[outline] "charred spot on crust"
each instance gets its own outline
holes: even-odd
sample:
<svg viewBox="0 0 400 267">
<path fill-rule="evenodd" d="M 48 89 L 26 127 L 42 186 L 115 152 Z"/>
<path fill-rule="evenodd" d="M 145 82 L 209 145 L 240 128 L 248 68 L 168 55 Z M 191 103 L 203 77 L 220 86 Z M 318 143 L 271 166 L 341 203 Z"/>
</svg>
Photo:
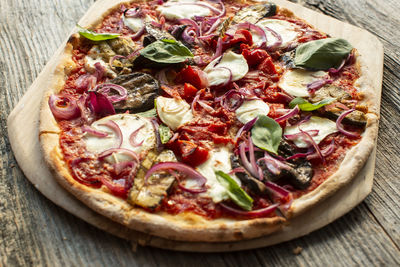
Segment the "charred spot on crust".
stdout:
<svg viewBox="0 0 400 267">
<path fill-rule="evenodd" d="M 121 101 L 114 104 L 115 109 L 119 111 L 119 112 L 123 112 L 128 110 L 133 113 L 141 112 L 149 109 L 153 108 L 154 103 L 154 99 L 159 95 L 160 91 L 160 86 L 158 82 L 155 78 L 148 74 L 139 72 L 134 72 L 134 73 L 123 75 L 121 75 L 114 79 L 110 80 L 110 83 L 112 83 L 120 85 L 127 89 L 128 93 L 126 100 Z"/>
</svg>

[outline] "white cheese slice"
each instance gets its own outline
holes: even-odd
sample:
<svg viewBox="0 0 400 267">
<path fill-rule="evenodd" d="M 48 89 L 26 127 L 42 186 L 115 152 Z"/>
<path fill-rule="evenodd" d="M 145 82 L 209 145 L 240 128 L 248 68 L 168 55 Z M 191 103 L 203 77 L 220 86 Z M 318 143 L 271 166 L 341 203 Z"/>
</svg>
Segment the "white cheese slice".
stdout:
<svg viewBox="0 0 400 267">
<path fill-rule="evenodd" d="M 286 127 L 284 131 L 284 135 L 290 135 L 295 134 L 300 132 L 299 128 L 304 131 L 318 130 L 318 134 L 316 136 L 312 136 L 313 140 L 318 144 L 327 136 L 330 134 L 337 132 L 336 123 L 328 119 L 315 116 L 312 116 L 309 121 L 303 123 L 299 125 L 292 126 Z M 310 146 L 300 138 L 294 141 L 295 145 L 301 148 L 304 148 Z"/>
<path fill-rule="evenodd" d="M 219 170 L 224 172 L 229 173 L 232 169 L 230 161 L 230 157 L 232 153 L 227 147 L 221 147 L 210 152 L 210 158 L 205 162 L 197 167 L 197 171 L 201 173 L 207 180 L 206 184 L 209 188 L 204 194 L 212 198 L 215 203 L 221 202 L 221 201 L 229 199 L 226 188 L 221 185 L 217 179 L 215 172 Z M 234 175 L 229 175 L 240 185 L 241 185 L 240 180 Z"/>
<path fill-rule="evenodd" d="M 211 10 L 209 8 L 202 6 L 196 4 L 197 1 L 190 1 L 181 0 L 177 1 L 169 1 L 165 4 L 157 8 L 161 15 L 162 15 L 168 19 L 172 20 L 177 19 L 189 18 L 193 18 L 196 16 L 208 16 L 212 14 Z M 205 4 L 204 1 L 200 3 Z"/>
<path fill-rule="evenodd" d="M 119 140 L 114 130 L 110 129 L 111 128 L 103 125 L 103 124 L 110 120 L 114 121 L 119 127 L 122 133 L 123 141 L 121 148 L 128 149 L 140 154 L 143 151 L 147 151 L 156 146 L 156 139 L 154 129 L 151 122 L 146 118 L 133 114 L 117 114 L 115 115 L 108 116 L 94 122 L 91 126 L 93 128 L 108 133 L 108 136 L 104 137 L 98 137 L 89 133 L 85 133 L 83 139 L 86 145 L 87 150 L 94 153 L 100 153 L 106 150 L 117 147 L 119 143 Z M 113 156 L 107 157 L 107 160 L 114 162 L 120 162 L 130 160 L 132 159 L 124 153 L 114 153 Z M 143 141 L 142 145 L 133 147 L 129 142 L 129 138 L 132 133 L 140 127 L 142 127 L 138 132 L 136 136 L 135 141 L 139 143 Z"/>
<path fill-rule="evenodd" d="M 249 69 L 247 62 L 243 55 L 239 54 L 230 51 L 223 54 L 222 57 L 223 58 L 219 57 L 212 61 L 204 70 L 207 75 L 208 80 L 210 85 L 213 86 L 217 85 L 222 84 L 228 80 L 230 75 L 229 71 L 223 68 L 228 68 L 232 74 L 232 81 L 240 80 L 242 78 L 246 75 Z"/>
<path fill-rule="evenodd" d="M 259 115 L 268 115 L 269 111 L 269 106 L 264 101 L 260 100 L 251 100 L 249 101 L 244 101 L 242 105 L 235 111 L 237 119 L 244 124 L 250 121 Z"/>
<path fill-rule="evenodd" d="M 88 56 L 87 55 L 84 59 L 85 65 L 84 65 L 86 70 L 91 73 L 93 73 L 96 69 L 94 65 L 97 63 L 98 63 L 105 68 L 105 75 L 110 78 L 114 78 L 118 75 L 110 68 L 110 66 L 100 58 L 95 58 Z"/>
<path fill-rule="evenodd" d="M 166 124 L 170 129 L 175 130 L 180 126 L 192 120 L 193 118 L 192 109 L 191 111 L 190 106 L 185 100 L 178 100 L 174 98 L 170 98 L 159 96 L 156 100 L 157 112 L 162 122 Z"/>
<path fill-rule="evenodd" d="M 327 72 L 321 71 L 310 71 L 299 69 L 292 69 L 294 70 L 289 70 L 285 72 L 283 76 L 279 82 L 278 86 L 287 93 L 293 96 L 300 97 L 310 97 L 309 93 L 307 89 L 307 84 L 319 80 L 323 79 L 324 77 L 328 75 Z"/>
<path fill-rule="evenodd" d="M 282 37 L 282 42 L 281 47 L 285 46 L 296 39 L 299 34 L 297 30 L 297 26 L 294 24 L 284 20 L 274 19 L 261 19 L 256 25 L 264 29 L 267 39 L 267 46 L 272 45 L 278 41 L 278 40 L 270 31 L 265 29 L 267 27 L 271 29 L 277 33 Z M 257 34 L 253 33 L 253 40 L 254 44 L 259 45 L 261 44 L 261 36 Z"/>
<path fill-rule="evenodd" d="M 132 30 L 132 31 L 137 32 L 142 29 L 143 25 L 144 26 L 142 18 L 126 18 L 124 15 L 123 17 L 123 21 L 124 25 L 125 25 Z"/>
</svg>

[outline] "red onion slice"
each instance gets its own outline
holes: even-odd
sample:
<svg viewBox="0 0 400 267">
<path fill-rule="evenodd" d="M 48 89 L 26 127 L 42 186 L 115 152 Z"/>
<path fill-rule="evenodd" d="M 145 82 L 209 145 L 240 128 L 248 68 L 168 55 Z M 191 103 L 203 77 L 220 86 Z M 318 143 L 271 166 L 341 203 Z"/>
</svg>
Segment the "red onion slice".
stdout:
<svg viewBox="0 0 400 267">
<path fill-rule="evenodd" d="M 266 47 L 266 49 L 272 51 L 270 50 L 275 50 L 277 48 L 282 45 L 282 36 L 280 34 L 268 27 L 264 27 L 267 31 L 271 32 L 271 33 L 277 40 L 276 42 Z"/>
<path fill-rule="evenodd" d="M 221 97 L 220 102 L 221 106 L 227 110 L 232 112 L 239 108 L 243 103 L 245 98 L 243 94 L 239 91 L 232 89 L 227 92 Z M 232 101 L 233 99 L 233 103 Z"/>
<path fill-rule="evenodd" d="M 108 83 L 102 83 L 104 84 L 100 84 L 95 87 L 94 90 L 107 96 L 112 103 L 114 103 L 122 101 L 126 99 L 127 97 L 127 89 L 126 89 L 122 86 L 116 84 Z M 111 90 L 115 90 L 118 94 L 119 95 L 109 95 L 109 94 Z"/>
<path fill-rule="evenodd" d="M 159 132 L 159 124 L 156 118 L 152 118 L 154 119 L 151 119 L 151 123 L 152 123 L 155 133 L 156 138 L 157 150 L 159 152 L 161 152 L 164 146 L 163 145 L 161 141 L 161 138 Z"/>
<path fill-rule="evenodd" d="M 100 62 L 96 62 L 94 65 L 95 69 L 95 71 L 93 75 L 96 77 L 97 81 L 97 82 L 101 80 L 102 80 L 103 77 L 106 71 L 105 67 L 101 65 L 101 63 Z"/>
<path fill-rule="evenodd" d="M 91 108 L 95 113 L 101 115 L 99 116 L 104 116 L 111 115 L 115 114 L 115 110 L 110 100 L 103 94 L 98 92 L 93 91 L 89 91 L 89 103 L 91 104 Z"/>
<path fill-rule="evenodd" d="M 279 175 L 282 169 L 290 170 L 292 168 L 279 160 L 277 159 L 276 159 L 270 155 L 268 154 L 270 153 L 265 152 L 263 158 L 258 159 L 258 161 L 264 161 L 266 165 L 266 166 L 270 172 L 276 175 Z"/>
<path fill-rule="evenodd" d="M 108 135 L 108 133 L 95 129 L 87 125 L 83 125 L 82 127 L 82 131 L 98 137 L 107 137 Z"/>
<path fill-rule="evenodd" d="M 232 82 L 233 77 L 231 69 L 230 69 L 226 67 L 218 67 L 213 69 L 221 68 L 219 69 L 224 69 L 228 71 L 229 71 L 229 78 L 222 84 L 220 85 L 223 86 L 224 86 Z"/>
<path fill-rule="evenodd" d="M 238 139 L 242 134 L 243 133 L 250 130 L 252 127 L 256 122 L 258 118 L 259 117 L 256 117 L 254 118 L 248 122 L 242 127 L 239 130 L 236 135 L 234 140 L 235 140 L 236 143 Z"/>
<path fill-rule="evenodd" d="M 264 30 L 260 27 L 254 24 L 252 24 L 248 22 L 244 22 L 237 25 L 236 24 L 236 29 L 243 29 L 252 30 L 258 33 L 261 37 L 262 42 L 259 46 L 260 48 L 264 48 L 265 47 L 267 42 L 267 38 Z"/>
<path fill-rule="evenodd" d="M 68 96 L 63 95 L 65 96 L 56 95 L 52 94 L 49 98 L 48 102 L 50 109 L 52 112 L 55 118 L 60 119 L 67 120 L 76 118 L 80 116 L 80 110 L 75 100 Z"/>
<path fill-rule="evenodd" d="M 125 198 L 127 196 L 128 190 L 125 185 L 125 179 L 124 181 L 124 185 L 119 184 L 104 177 L 100 176 L 99 178 L 103 185 L 104 185 L 110 190 L 112 194 Z"/>
<path fill-rule="evenodd" d="M 180 177 L 178 176 L 176 172 L 172 170 L 168 170 L 169 173 L 175 177 L 178 182 L 178 187 L 184 191 L 194 194 L 202 193 L 207 191 L 208 190 L 204 187 L 205 188 L 191 188 L 185 187 L 181 181 Z"/>
<path fill-rule="evenodd" d="M 110 57 L 109 64 L 111 68 L 111 69 L 115 70 L 115 68 L 113 66 L 113 62 L 118 59 L 126 59 L 126 57 L 121 55 L 117 55 L 113 56 L 111 59 Z"/>
<path fill-rule="evenodd" d="M 134 160 L 137 162 L 139 162 L 139 156 L 133 151 L 128 149 L 122 148 L 112 148 L 107 150 L 106 150 L 102 152 L 98 155 L 98 157 L 100 160 L 104 159 L 104 158 L 109 156 L 114 153 L 121 153 L 129 156 Z"/>
<path fill-rule="evenodd" d="M 121 130 L 117 123 L 111 120 L 109 120 L 106 122 L 98 125 L 100 125 L 105 126 L 113 130 L 116 134 L 117 138 L 119 141 L 118 149 L 119 148 L 120 148 L 123 142 L 123 135 Z"/>
<path fill-rule="evenodd" d="M 288 119 L 296 115 L 300 112 L 300 109 L 297 104 L 294 108 L 284 115 L 281 116 L 275 119 L 275 121 L 279 123 L 280 122 Z"/>
<path fill-rule="evenodd" d="M 325 159 L 318 145 L 314 140 L 309 133 L 300 129 L 299 129 L 304 135 L 308 140 L 308 144 L 309 142 L 314 148 L 318 156 L 322 161 L 325 165 Z"/>
<path fill-rule="evenodd" d="M 334 152 L 335 148 L 335 143 L 333 139 L 331 143 L 331 144 L 326 147 L 325 149 L 321 150 L 322 155 L 325 157 L 326 157 Z M 319 157 L 317 153 L 310 153 L 306 156 L 307 160 L 309 160 L 314 159 Z"/>
<path fill-rule="evenodd" d="M 208 112 L 211 113 L 211 114 L 216 112 L 215 109 L 214 109 L 202 101 L 200 100 L 199 100 L 196 102 Z"/>
<path fill-rule="evenodd" d="M 200 36 L 200 32 L 199 25 L 193 20 L 189 18 L 182 18 L 184 19 L 179 19 L 178 22 L 185 25 L 190 25 L 194 29 L 197 36 Z M 189 28 L 191 27 L 186 27 Z"/>
<path fill-rule="evenodd" d="M 144 126 L 144 124 L 139 127 L 139 128 L 132 132 L 129 138 L 129 141 L 132 146 L 135 147 L 141 146 L 143 144 L 144 140 L 143 140 L 140 142 L 139 143 L 135 140 L 137 135 L 139 132 Z"/>
<path fill-rule="evenodd" d="M 222 39 L 223 38 L 219 37 L 217 42 L 216 51 L 214 55 L 211 60 L 212 61 L 217 58 L 221 56 L 222 54 L 222 46 L 223 44 Z"/>
<path fill-rule="evenodd" d="M 310 136 L 317 136 L 319 132 L 319 130 L 308 130 L 306 131 L 302 131 L 298 133 L 292 134 L 284 135 L 284 138 L 288 140 L 292 140 L 292 141 L 300 138 L 301 139 L 306 139 L 303 132 L 307 132 Z"/>
<path fill-rule="evenodd" d="M 350 132 L 344 129 L 342 123 L 341 123 L 342 121 L 346 116 L 356 110 L 353 108 L 344 112 L 340 115 L 336 121 L 336 124 L 338 131 L 347 136 L 350 137 L 356 138 L 360 136 L 358 133 Z"/>
<path fill-rule="evenodd" d="M 143 35 L 145 31 L 145 27 L 143 26 L 139 31 L 132 35 L 125 36 L 127 37 L 125 38 L 130 38 L 134 41 L 138 39 Z"/>
<path fill-rule="evenodd" d="M 320 79 L 322 80 L 317 80 L 310 83 L 306 85 L 308 91 L 311 95 L 315 93 L 318 90 L 327 84 L 332 84 L 333 80 L 331 79 Z"/>
<path fill-rule="evenodd" d="M 288 197 L 291 195 L 289 191 L 278 185 L 272 182 L 268 181 L 266 182 L 265 183 L 266 186 L 272 194 L 281 199 L 283 199 Z"/>
<path fill-rule="evenodd" d="M 265 208 L 257 210 L 248 211 L 244 211 L 233 208 L 222 203 L 219 203 L 220 206 L 227 211 L 233 215 L 248 218 L 254 218 L 263 217 L 268 215 L 275 211 L 279 204 L 273 204 Z"/>
<path fill-rule="evenodd" d="M 200 192 L 205 192 L 206 190 L 205 185 L 207 181 L 205 177 L 189 166 L 179 162 L 162 162 L 152 166 L 147 172 L 144 178 L 146 184 L 148 179 L 148 178 L 154 173 L 158 171 L 167 170 L 172 170 L 177 171 L 184 174 L 192 179 L 196 180 L 197 184 L 198 184 L 202 191 Z M 189 188 L 187 188 L 183 186 L 183 188 L 187 189 Z M 197 191 L 197 189 L 193 189 L 193 190 Z"/>
<path fill-rule="evenodd" d="M 129 167 L 133 169 L 135 169 L 137 165 L 138 162 L 130 161 L 123 161 L 125 162 L 121 162 L 113 164 L 114 171 L 118 176 L 125 168 Z"/>
<path fill-rule="evenodd" d="M 259 174 L 257 169 L 254 169 L 252 165 L 249 161 L 246 155 L 245 148 L 245 142 L 242 142 L 239 146 L 239 152 L 241 160 L 242 163 L 246 170 L 249 171 L 250 174 L 255 177 L 259 177 Z"/>
<path fill-rule="evenodd" d="M 80 172 L 79 164 L 80 164 L 86 160 L 82 158 L 76 158 L 70 162 L 70 168 L 72 172 L 74 178 L 79 182 L 83 184 L 90 185 L 98 184 L 100 182 L 98 178 L 99 177 L 87 177 L 87 175 L 82 175 L 78 172 Z"/>
</svg>

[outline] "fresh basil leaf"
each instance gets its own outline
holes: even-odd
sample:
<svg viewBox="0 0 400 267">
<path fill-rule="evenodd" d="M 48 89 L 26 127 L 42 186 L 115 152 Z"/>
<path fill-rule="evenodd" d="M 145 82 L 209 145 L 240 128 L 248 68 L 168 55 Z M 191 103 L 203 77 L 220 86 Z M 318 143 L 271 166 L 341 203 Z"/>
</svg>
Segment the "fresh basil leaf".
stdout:
<svg viewBox="0 0 400 267">
<path fill-rule="evenodd" d="M 327 39 L 322 39 L 308 42 L 300 45 L 296 49 L 294 61 L 296 67 L 302 67 L 310 69 L 319 70 L 327 70 L 330 68 L 335 68 L 339 67 L 342 62 L 349 54 L 353 48 L 351 44 L 347 41 L 343 39 L 339 38 L 325 38 Z"/>
<path fill-rule="evenodd" d="M 165 144 L 171 139 L 172 135 L 171 131 L 167 125 L 161 124 L 158 129 L 162 145 L 163 144 Z"/>
<path fill-rule="evenodd" d="M 250 211 L 252 208 L 253 199 L 238 185 L 234 179 L 233 179 L 227 174 L 221 171 L 215 171 L 216 177 L 220 184 L 226 188 L 229 196 L 233 202 L 245 210 Z"/>
<path fill-rule="evenodd" d="M 164 63 L 171 64 L 184 62 L 188 59 L 193 57 L 193 55 L 188 48 L 181 43 L 174 40 L 165 39 L 159 40 L 152 43 L 147 46 L 141 50 L 140 55 L 152 61 L 159 63 Z"/>
<path fill-rule="evenodd" d="M 270 152 L 276 154 L 282 137 L 282 129 L 278 123 L 275 120 L 264 115 L 258 115 L 258 119 L 252 128 L 251 133 L 252 140 L 254 144 L 258 147 L 262 149 Z"/>
<path fill-rule="evenodd" d="M 120 35 L 121 34 L 105 33 L 97 33 L 93 31 L 86 29 L 78 25 L 77 26 L 79 29 L 79 34 L 84 37 L 90 40 L 95 41 L 100 41 L 118 38 Z"/>
<path fill-rule="evenodd" d="M 336 99 L 334 98 L 327 98 L 319 102 L 315 103 L 311 103 L 300 97 L 297 97 L 290 102 L 289 105 L 290 108 L 294 108 L 297 104 L 299 106 L 300 110 L 305 111 L 313 111 L 318 109 L 333 102 Z"/>
<path fill-rule="evenodd" d="M 158 116 L 157 115 L 157 113 L 155 108 L 148 110 L 143 112 L 137 113 L 136 114 L 141 116 L 144 117 L 149 118 Z"/>
</svg>

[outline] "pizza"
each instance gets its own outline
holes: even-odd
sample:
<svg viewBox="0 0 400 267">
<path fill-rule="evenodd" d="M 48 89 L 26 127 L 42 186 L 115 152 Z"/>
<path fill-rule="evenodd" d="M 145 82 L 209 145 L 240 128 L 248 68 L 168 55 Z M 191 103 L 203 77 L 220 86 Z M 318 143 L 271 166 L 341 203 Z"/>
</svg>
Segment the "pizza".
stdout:
<svg viewBox="0 0 400 267">
<path fill-rule="evenodd" d="M 367 160 L 375 142 L 378 122 L 378 100 L 374 91 L 365 81 L 363 56 L 346 40 L 325 34 L 284 8 L 269 2 L 205 0 L 157 0 L 150 2 L 133 1 L 115 4 L 99 17 L 93 17 L 90 25 L 78 25 L 66 44 L 57 68 L 49 78 L 49 84 L 41 105 L 39 135 L 43 155 L 58 182 L 83 203 L 99 213 L 127 227 L 144 233 L 169 239 L 198 242 L 227 242 L 260 237 L 278 231 L 295 217 L 312 208 L 352 180 Z"/>
</svg>

